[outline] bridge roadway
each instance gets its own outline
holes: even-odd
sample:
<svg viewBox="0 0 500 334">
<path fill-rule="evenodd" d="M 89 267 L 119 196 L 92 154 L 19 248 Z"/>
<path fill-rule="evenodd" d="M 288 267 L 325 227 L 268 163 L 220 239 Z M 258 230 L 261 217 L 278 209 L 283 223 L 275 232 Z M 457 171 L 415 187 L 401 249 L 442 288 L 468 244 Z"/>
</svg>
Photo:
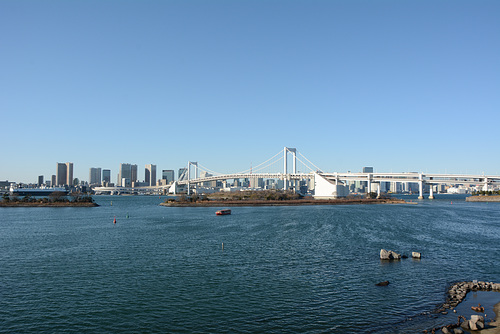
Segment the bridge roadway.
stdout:
<svg viewBox="0 0 500 334">
<path fill-rule="evenodd" d="M 186 185 L 190 186 L 206 182 L 227 180 L 234 179 L 248 179 L 255 178 L 270 179 L 293 180 L 313 179 L 317 174 L 322 177 L 332 182 L 343 184 L 350 181 L 366 181 L 369 193 L 373 184 L 384 182 L 419 183 L 420 198 L 423 196 L 423 184 L 429 184 L 433 185 L 438 184 L 459 185 L 457 184 L 483 185 L 483 189 L 487 189 L 488 185 L 500 185 L 500 176 L 486 175 L 454 174 L 440 174 L 418 173 L 415 172 L 407 173 L 316 173 L 262 173 L 240 174 L 227 174 L 194 179 L 177 181 L 177 185 Z M 169 188 L 170 184 L 166 186 L 134 187 L 135 188 L 115 187 L 101 187 L 93 188 L 97 192 L 107 192 L 111 191 L 124 193 L 137 192 L 152 192 Z M 433 196 L 431 186 L 431 199 Z"/>
<path fill-rule="evenodd" d="M 347 181 L 371 181 L 372 183 L 385 182 L 389 182 L 418 183 L 420 180 L 427 184 L 483 184 L 486 182 L 489 184 L 500 184 L 500 176 L 475 175 L 459 174 L 439 174 L 417 173 L 317 173 L 330 180 L 337 180 L 342 182 Z M 229 174 L 178 181 L 179 185 L 195 184 L 199 183 L 232 179 L 242 179 L 259 178 L 268 179 L 272 178 L 277 179 L 297 180 L 302 179 L 309 179 L 314 178 L 315 173 L 298 173 L 294 174 L 272 173 L 254 173 L 250 174 Z"/>
</svg>

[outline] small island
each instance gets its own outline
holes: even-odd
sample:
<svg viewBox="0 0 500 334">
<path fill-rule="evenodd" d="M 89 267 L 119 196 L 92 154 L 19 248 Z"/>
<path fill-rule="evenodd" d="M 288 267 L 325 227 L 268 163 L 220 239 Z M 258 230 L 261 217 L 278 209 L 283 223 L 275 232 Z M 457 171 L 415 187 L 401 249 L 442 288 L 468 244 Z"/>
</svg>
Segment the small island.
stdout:
<svg viewBox="0 0 500 334">
<path fill-rule="evenodd" d="M 472 194 L 472 196 L 466 198 L 467 203 L 468 202 L 500 202 L 500 191 L 496 192 L 488 191 L 480 191 Z"/>
<path fill-rule="evenodd" d="M 8 194 L 4 194 L 0 203 L 0 207 L 95 207 L 99 206 L 90 195 L 78 193 L 70 193 L 69 198 L 65 193 L 59 192 L 55 192 L 46 197 L 33 197 L 28 195 L 21 198 L 17 196 L 11 196 Z"/>
<path fill-rule="evenodd" d="M 204 207 L 223 206 L 227 207 L 234 206 L 289 206 L 312 205 L 341 205 L 364 204 L 407 204 L 405 200 L 382 196 L 376 199 L 376 196 L 356 196 L 352 195 L 344 198 L 332 199 L 315 199 L 311 197 L 305 197 L 292 191 L 274 190 L 266 190 L 262 191 L 246 191 L 226 193 L 215 193 L 207 195 L 194 195 L 190 196 L 182 195 L 175 199 L 169 199 L 159 205 L 170 207 Z"/>
</svg>

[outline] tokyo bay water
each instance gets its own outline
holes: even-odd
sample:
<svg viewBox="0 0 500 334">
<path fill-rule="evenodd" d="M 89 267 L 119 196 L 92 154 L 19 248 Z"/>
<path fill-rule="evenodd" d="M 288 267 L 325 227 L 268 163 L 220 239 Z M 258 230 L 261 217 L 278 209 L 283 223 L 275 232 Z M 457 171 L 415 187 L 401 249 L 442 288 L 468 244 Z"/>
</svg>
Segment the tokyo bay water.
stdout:
<svg viewBox="0 0 500 334">
<path fill-rule="evenodd" d="M 444 301 L 447 285 L 458 280 L 479 280 L 500 282 L 500 203 L 466 203 L 463 196 L 438 195 L 438 199 L 419 201 L 418 205 L 360 205 L 273 207 L 234 207 L 230 216 L 215 216 L 215 211 L 222 208 L 175 208 L 157 206 L 163 200 L 153 196 L 95 196 L 96 201 L 102 206 L 94 208 L 0 208 L 0 332 L 13 333 L 276 333 L 400 333 L 415 332 L 456 321 L 456 315 L 428 314 Z M 422 260 L 408 259 L 396 262 L 381 262 L 378 257 L 381 247 L 405 254 L 417 251 L 422 253 Z M 468 294 L 468 302 L 485 301 L 490 316 L 492 305 L 500 300 L 499 292 Z M 376 287 L 375 283 L 386 280 L 392 282 L 386 287 Z"/>
</svg>

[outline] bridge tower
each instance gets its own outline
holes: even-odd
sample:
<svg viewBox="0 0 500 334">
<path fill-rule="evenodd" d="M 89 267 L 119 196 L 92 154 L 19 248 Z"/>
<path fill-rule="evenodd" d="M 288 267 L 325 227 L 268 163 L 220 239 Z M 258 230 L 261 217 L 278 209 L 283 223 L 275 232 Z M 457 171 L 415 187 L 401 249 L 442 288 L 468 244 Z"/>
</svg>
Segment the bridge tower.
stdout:
<svg viewBox="0 0 500 334">
<path fill-rule="evenodd" d="M 292 163 L 293 174 L 297 174 L 296 165 L 296 148 L 292 148 L 284 147 L 284 189 L 287 190 L 288 186 L 289 176 L 288 171 L 288 167 L 287 162 L 288 152 L 292 153 L 293 158 Z"/>
<path fill-rule="evenodd" d="M 190 191 L 191 167 L 192 165 L 196 167 L 195 168 L 194 179 L 198 178 L 198 163 L 189 161 L 188 163 L 187 174 L 187 182 L 188 180 L 187 187 L 187 193 L 188 197 L 190 195 Z"/>
</svg>

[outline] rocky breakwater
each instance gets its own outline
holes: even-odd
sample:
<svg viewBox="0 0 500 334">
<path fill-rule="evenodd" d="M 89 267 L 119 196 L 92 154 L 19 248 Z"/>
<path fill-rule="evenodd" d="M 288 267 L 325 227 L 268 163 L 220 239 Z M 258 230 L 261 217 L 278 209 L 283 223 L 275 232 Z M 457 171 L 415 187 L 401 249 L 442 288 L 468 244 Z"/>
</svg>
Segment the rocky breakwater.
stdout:
<svg viewBox="0 0 500 334">
<path fill-rule="evenodd" d="M 487 282 L 481 281 L 461 281 L 463 282 L 458 282 L 451 285 L 447 292 L 447 297 L 445 302 L 437 308 L 436 313 L 447 314 L 449 309 L 456 313 L 455 307 L 465 299 L 468 292 L 473 291 L 495 291 L 500 292 L 500 283 Z M 473 315 L 468 319 L 460 314 L 458 317 L 458 321 L 456 324 L 452 324 L 442 327 L 434 328 L 428 331 L 424 331 L 424 333 L 434 333 L 440 330 L 443 333 L 453 333 L 455 334 L 464 333 L 464 331 L 474 331 L 484 329 L 486 326 L 484 317 L 480 315 Z M 471 307 L 472 311 L 480 313 L 484 313 L 484 308 L 479 304 L 476 308 L 476 306 Z"/>
<path fill-rule="evenodd" d="M 456 306 L 464 300 L 468 292 L 473 291 L 496 291 L 500 292 L 500 283 L 496 283 L 479 281 L 474 281 L 470 282 L 464 281 L 452 284 L 450 288 L 448 289 L 446 301 L 437 309 L 437 313 L 442 313 L 447 312 L 447 308 L 453 310 Z"/>
</svg>

